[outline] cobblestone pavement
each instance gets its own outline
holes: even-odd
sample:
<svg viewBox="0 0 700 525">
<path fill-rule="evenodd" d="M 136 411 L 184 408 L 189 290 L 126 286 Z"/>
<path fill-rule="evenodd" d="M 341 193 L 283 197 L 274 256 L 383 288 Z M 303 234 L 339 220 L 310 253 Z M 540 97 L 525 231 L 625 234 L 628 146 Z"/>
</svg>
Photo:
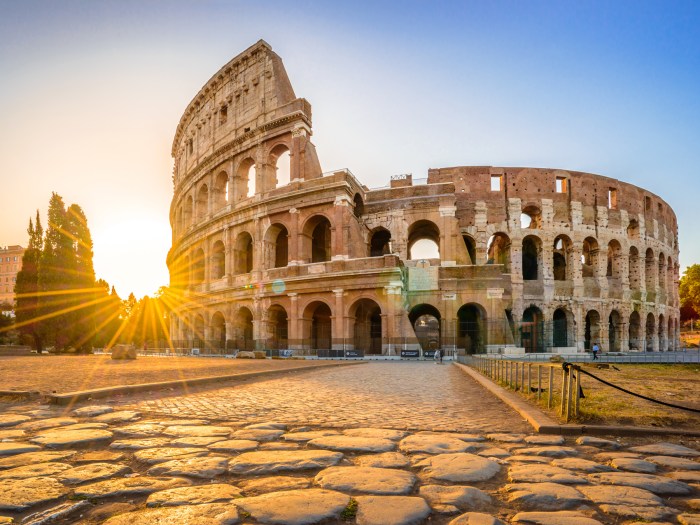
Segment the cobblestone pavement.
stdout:
<svg viewBox="0 0 700 525">
<path fill-rule="evenodd" d="M 423 363 L 373 363 L 345 369 L 317 370 L 282 379 L 260 380 L 238 387 L 155 400 L 62 408 L 32 403 L 0 404 L 0 524 L 61 525 L 276 524 L 435 525 L 540 525 L 660 524 L 687 525 L 700 523 L 700 439 L 560 437 L 534 434 L 515 419 L 506 431 L 494 432 L 484 418 L 503 417 L 504 411 L 455 367 Z M 306 424 L 284 420 L 253 422 L 272 414 L 290 416 L 299 405 L 285 404 L 282 411 L 249 408 L 274 393 L 273 404 L 300 394 L 314 414 Z M 436 426 L 424 417 L 432 405 L 438 427 L 450 419 L 440 409 L 457 411 L 459 419 L 452 422 L 453 431 L 407 430 L 406 400 L 412 396 L 419 428 Z M 351 418 L 344 427 L 336 420 L 319 424 L 347 404 L 347 399 L 358 400 L 354 410 L 335 415 Z M 211 418 L 202 416 L 218 404 L 226 405 Z M 332 397 L 331 408 L 310 401 Z M 251 420 L 243 422 L 236 409 L 250 412 Z M 382 393 L 393 412 L 375 398 Z M 370 412 L 381 409 L 383 420 Z"/>
<path fill-rule="evenodd" d="M 239 422 L 283 421 L 290 424 L 306 424 L 328 427 L 341 427 L 367 425 L 401 429 L 479 431 L 526 431 L 531 429 L 518 414 L 490 394 L 482 387 L 450 364 L 438 365 L 431 362 L 371 362 L 361 365 L 321 370 L 279 378 L 258 381 L 245 385 L 202 392 L 185 396 L 168 397 L 145 401 L 134 406 L 136 410 L 183 417 L 201 417 Z"/>
</svg>

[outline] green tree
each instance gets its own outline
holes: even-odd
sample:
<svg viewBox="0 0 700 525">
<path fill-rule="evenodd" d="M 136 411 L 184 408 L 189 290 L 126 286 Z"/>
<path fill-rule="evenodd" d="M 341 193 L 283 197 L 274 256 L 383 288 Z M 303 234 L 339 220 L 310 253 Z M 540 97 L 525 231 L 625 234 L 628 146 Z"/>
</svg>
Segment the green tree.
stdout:
<svg viewBox="0 0 700 525">
<path fill-rule="evenodd" d="M 43 246 L 43 230 L 40 219 L 39 211 L 37 210 L 35 224 L 30 218 L 28 230 L 29 238 L 28 246 L 23 255 L 22 262 L 22 269 L 18 272 L 15 287 L 16 306 L 15 304 L 16 322 L 20 334 L 31 339 L 35 348 L 40 354 L 43 350 L 43 339 L 40 327 L 38 304 L 39 302 L 38 269 Z"/>
<path fill-rule="evenodd" d="M 686 320 L 700 316 L 700 264 L 696 264 L 687 267 L 683 275 L 680 280 L 679 290 L 682 320 Z"/>
</svg>

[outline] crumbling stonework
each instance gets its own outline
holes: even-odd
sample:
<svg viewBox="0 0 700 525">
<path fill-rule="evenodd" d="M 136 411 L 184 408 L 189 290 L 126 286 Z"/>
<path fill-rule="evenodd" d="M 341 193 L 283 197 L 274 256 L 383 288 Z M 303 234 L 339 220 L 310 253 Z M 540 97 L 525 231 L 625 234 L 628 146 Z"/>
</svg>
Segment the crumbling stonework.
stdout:
<svg viewBox="0 0 700 525">
<path fill-rule="evenodd" d="M 168 258 L 172 287 L 182 289 L 184 300 L 173 317 L 172 335 L 178 345 L 233 349 L 291 349 L 300 354 L 338 355 L 327 351 L 389 355 L 422 355 L 436 348 L 460 353 L 542 351 L 579 352 L 598 341 L 605 351 L 676 349 L 679 340 L 678 257 L 677 221 L 674 212 L 659 196 L 624 182 L 592 174 L 551 169 L 478 166 L 431 169 L 426 182 L 419 184 L 409 175 L 393 177 L 389 187 L 370 190 L 346 170 L 323 174 L 311 141 L 311 104 L 295 95 L 281 60 L 263 40 L 231 60 L 209 80 L 185 110 L 173 142 L 174 192 L 170 215 L 174 242 Z M 289 154 L 289 181 L 282 180 L 281 161 Z"/>
</svg>

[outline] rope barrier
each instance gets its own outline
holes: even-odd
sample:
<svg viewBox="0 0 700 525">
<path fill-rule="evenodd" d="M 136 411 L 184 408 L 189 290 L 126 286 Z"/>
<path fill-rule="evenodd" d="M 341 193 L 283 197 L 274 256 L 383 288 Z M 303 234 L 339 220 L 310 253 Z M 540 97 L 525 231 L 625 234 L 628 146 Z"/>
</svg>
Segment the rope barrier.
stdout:
<svg viewBox="0 0 700 525">
<path fill-rule="evenodd" d="M 616 385 L 596 376 L 580 367 L 573 365 L 572 363 L 564 362 L 561 367 L 567 370 L 571 367 L 575 369 L 579 372 L 589 376 L 608 386 L 633 396 L 658 404 L 669 407 L 688 411 L 696 413 L 700 413 L 700 409 L 691 408 L 662 401 L 630 391 L 620 386 Z"/>
</svg>

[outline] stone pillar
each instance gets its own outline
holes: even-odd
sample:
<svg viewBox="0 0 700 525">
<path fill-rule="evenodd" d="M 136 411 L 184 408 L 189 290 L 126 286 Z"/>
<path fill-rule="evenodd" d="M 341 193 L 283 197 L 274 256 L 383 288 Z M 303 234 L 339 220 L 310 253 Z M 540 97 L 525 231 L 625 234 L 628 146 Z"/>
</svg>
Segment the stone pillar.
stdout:
<svg viewBox="0 0 700 525">
<path fill-rule="evenodd" d="M 301 248 L 300 243 L 301 239 L 299 230 L 300 226 L 299 222 L 300 214 L 299 210 L 295 208 L 289 209 L 290 216 L 288 238 L 288 265 L 292 266 L 304 263 L 300 255 Z"/>
<path fill-rule="evenodd" d="M 486 228 L 488 224 L 487 219 L 487 207 L 485 201 L 477 201 L 475 204 L 475 214 L 474 221 L 477 231 L 477 235 L 474 236 L 476 243 L 476 261 L 473 261 L 473 264 L 482 265 L 486 264 L 488 257 L 488 252 L 487 252 L 489 236 L 486 232 Z"/>
<path fill-rule="evenodd" d="M 456 265 L 457 253 L 455 242 L 459 232 L 457 226 L 455 217 L 456 209 L 455 205 L 444 206 L 439 206 L 440 219 L 440 244 L 439 248 L 440 252 L 441 266 L 452 266 Z"/>
<path fill-rule="evenodd" d="M 331 227 L 332 233 L 331 256 L 331 260 L 345 260 L 349 258 L 348 252 L 349 244 L 348 239 L 346 239 L 346 214 L 351 209 L 352 203 L 347 195 L 338 195 L 335 200 L 333 214 L 334 218 Z"/>
<path fill-rule="evenodd" d="M 290 298 L 290 310 L 288 316 L 288 345 L 290 349 L 301 349 L 302 334 L 300 333 L 301 325 L 299 317 L 300 315 L 298 309 L 298 293 L 290 293 L 286 295 Z"/>
<path fill-rule="evenodd" d="M 332 291 L 335 297 L 335 306 L 332 313 L 332 336 L 331 343 L 332 349 L 343 349 L 343 343 L 345 339 L 345 322 L 343 298 L 344 293 L 344 289 L 333 289 Z"/>
</svg>

